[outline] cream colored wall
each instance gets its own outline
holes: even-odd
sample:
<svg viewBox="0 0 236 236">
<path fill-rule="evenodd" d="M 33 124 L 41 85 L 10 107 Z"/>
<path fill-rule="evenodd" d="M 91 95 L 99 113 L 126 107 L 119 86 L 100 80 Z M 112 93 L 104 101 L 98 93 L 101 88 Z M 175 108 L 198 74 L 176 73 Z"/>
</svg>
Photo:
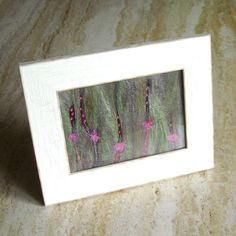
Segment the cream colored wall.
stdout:
<svg viewBox="0 0 236 236">
<path fill-rule="evenodd" d="M 136 235 L 236 235 L 236 46 L 236 1 L 184 1 L 154 0 L 118 1 L 114 0 L 88 1 L 39 1 L 35 0 L 17 1 L 0 0 L 0 7 L 0 194 L 0 235 Z M 46 208 L 42 206 L 42 200 L 24 100 L 17 63 L 65 55 L 73 55 L 96 52 L 141 42 L 171 39 L 196 35 L 203 33 L 211 33 L 212 37 L 214 112 L 215 140 L 215 169 L 174 179 L 153 183 L 130 189 Z"/>
</svg>

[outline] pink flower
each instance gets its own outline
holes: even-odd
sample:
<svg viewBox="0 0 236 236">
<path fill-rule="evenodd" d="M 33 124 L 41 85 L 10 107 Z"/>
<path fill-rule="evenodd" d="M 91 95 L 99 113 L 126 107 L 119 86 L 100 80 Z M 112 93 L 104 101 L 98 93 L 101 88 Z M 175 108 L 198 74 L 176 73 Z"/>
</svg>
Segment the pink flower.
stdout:
<svg viewBox="0 0 236 236">
<path fill-rule="evenodd" d="M 70 132 L 69 139 L 73 142 L 77 141 L 79 137 L 77 133 L 76 132 L 72 132 L 71 134 Z"/>
<path fill-rule="evenodd" d="M 115 150 L 115 152 L 120 153 L 122 153 L 124 151 L 125 147 L 125 146 L 124 142 L 120 141 L 117 143 L 116 143 L 114 148 Z"/>
<path fill-rule="evenodd" d="M 167 141 L 174 142 L 177 140 L 177 134 L 175 133 L 171 133 L 173 134 L 169 134 L 167 138 L 169 140 Z"/>
<path fill-rule="evenodd" d="M 153 124 L 153 120 L 152 119 L 148 119 L 143 122 L 143 127 L 148 130 L 152 128 Z"/>
<path fill-rule="evenodd" d="M 90 139 L 95 143 L 97 143 L 100 138 L 97 134 L 97 133 L 94 129 L 90 135 Z"/>
</svg>

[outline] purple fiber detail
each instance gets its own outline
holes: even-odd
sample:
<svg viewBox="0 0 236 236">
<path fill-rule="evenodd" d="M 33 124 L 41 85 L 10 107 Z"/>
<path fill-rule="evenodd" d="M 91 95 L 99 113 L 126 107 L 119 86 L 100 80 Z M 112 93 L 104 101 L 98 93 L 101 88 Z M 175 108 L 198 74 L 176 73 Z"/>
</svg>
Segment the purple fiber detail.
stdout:
<svg viewBox="0 0 236 236">
<path fill-rule="evenodd" d="M 124 142 L 120 141 L 121 142 L 116 143 L 114 148 L 116 153 L 122 153 L 124 151 L 125 147 L 125 146 Z"/>
<path fill-rule="evenodd" d="M 90 139 L 95 143 L 97 143 L 100 138 L 95 130 L 93 130 L 90 135 Z"/>
<path fill-rule="evenodd" d="M 143 127 L 148 130 L 152 128 L 153 124 L 153 120 L 152 119 L 148 119 L 143 122 Z"/>
<path fill-rule="evenodd" d="M 70 132 L 69 139 L 73 142 L 74 142 L 78 140 L 79 138 L 78 134 L 76 132 L 72 132 L 71 134 Z"/>
<path fill-rule="evenodd" d="M 173 142 L 175 142 L 176 141 L 178 137 L 176 133 L 172 133 L 167 136 L 168 141 Z"/>
</svg>

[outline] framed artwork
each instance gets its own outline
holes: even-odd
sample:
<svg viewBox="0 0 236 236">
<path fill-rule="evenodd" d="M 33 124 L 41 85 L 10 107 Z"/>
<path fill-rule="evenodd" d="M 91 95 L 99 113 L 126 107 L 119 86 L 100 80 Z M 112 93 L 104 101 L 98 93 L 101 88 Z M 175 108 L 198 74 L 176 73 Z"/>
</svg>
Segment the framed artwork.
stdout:
<svg viewBox="0 0 236 236">
<path fill-rule="evenodd" d="M 210 35 L 184 39 L 167 42 L 153 43 L 89 55 L 85 55 L 30 63 L 21 64 L 20 69 L 37 164 L 45 205 L 58 203 L 125 188 L 176 176 L 213 168 L 213 129 L 212 106 L 211 59 Z"/>
<path fill-rule="evenodd" d="M 122 162 L 142 157 L 150 156 L 174 150 L 186 148 L 185 133 L 184 101 L 183 84 L 183 70 L 170 72 L 151 75 L 91 86 L 62 91 L 58 92 L 58 96 L 69 164 L 72 173 L 84 170 Z"/>
</svg>

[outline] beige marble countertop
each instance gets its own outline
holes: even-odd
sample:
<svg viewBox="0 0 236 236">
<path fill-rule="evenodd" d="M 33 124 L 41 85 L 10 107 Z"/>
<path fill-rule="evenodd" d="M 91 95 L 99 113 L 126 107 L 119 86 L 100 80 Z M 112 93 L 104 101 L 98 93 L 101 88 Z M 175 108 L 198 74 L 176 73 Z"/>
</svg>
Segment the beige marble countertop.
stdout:
<svg viewBox="0 0 236 236">
<path fill-rule="evenodd" d="M 104 235 L 132 236 L 159 235 L 236 235 L 236 2 L 229 0 L 201 0 L 132 0 L 101 0 L 95 1 L 77 0 L 43 1 L 31 0 L 0 0 L 0 235 Z M 197 35 L 204 33 L 210 33 L 212 37 L 214 118 L 215 136 L 215 168 L 212 170 L 149 184 L 134 188 L 71 202 L 48 207 L 42 206 L 42 199 L 24 100 L 18 68 L 18 62 L 30 61 L 66 55 L 75 55 L 96 52 L 148 41 L 166 40 Z"/>
</svg>

